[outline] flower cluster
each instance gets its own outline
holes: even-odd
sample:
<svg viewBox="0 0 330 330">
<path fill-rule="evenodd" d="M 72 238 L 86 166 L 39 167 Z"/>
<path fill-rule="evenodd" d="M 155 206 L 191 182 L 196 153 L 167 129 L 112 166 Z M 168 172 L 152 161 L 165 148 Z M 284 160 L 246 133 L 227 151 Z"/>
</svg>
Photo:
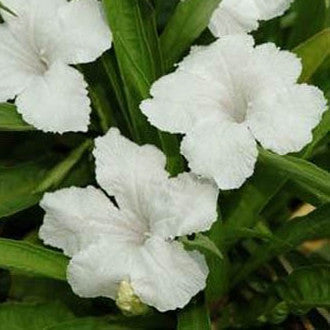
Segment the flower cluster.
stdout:
<svg viewBox="0 0 330 330">
<path fill-rule="evenodd" d="M 45 244 L 62 249 L 71 260 L 66 274 L 74 292 L 82 297 L 108 297 L 116 300 L 118 306 L 127 313 L 140 313 L 146 310 L 145 304 L 156 307 L 160 312 L 184 307 L 193 296 L 205 288 L 208 270 L 204 256 L 196 251 L 187 251 L 178 238 L 190 234 L 209 230 L 217 218 L 217 202 L 219 190 L 239 188 L 253 173 L 258 154 L 258 144 L 279 154 L 299 151 L 312 140 L 312 130 L 319 123 L 326 108 L 325 98 L 319 88 L 297 82 L 303 68 L 298 57 L 287 51 L 282 51 L 271 43 L 256 46 L 252 37 L 246 34 L 258 27 L 258 22 L 282 15 L 293 0 L 223 0 L 212 16 L 209 28 L 218 39 L 208 46 L 194 46 L 174 72 L 162 77 L 152 85 L 149 99 L 143 101 L 140 108 L 152 125 L 166 132 L 183 134 L 180 153 L 187 159 L 190 171 L 171 178 L 165 170 L 166 159 L 162 152 L 152 145 L 139 146 L 122 135 L 118 129 L 112 127 L 105 136 L 95 139 L 96 180 L 100 187 L 68 188 L 44 195 L 40 205 L 46 212 L 39 234 Z M 86 83 L 83 76 L 74 65 L 93 62 L 112 46 L 112 34 L 104 19 L 101 2 L 96 0 L 1 0 L 13 13 L 1 10 L 4 22 L 0 26 L 0 102 L 13 101 L 26 122 L 46 132 L 84 132 L 88 130 L 91 109 Z"/>
</svg>

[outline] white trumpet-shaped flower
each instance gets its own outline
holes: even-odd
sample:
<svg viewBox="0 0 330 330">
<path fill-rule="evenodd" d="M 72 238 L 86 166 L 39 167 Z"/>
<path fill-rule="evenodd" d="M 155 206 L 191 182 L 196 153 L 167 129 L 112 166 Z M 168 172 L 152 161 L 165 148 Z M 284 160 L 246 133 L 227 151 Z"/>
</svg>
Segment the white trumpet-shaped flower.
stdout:
<svg viewBox="0 0 330 330">
<path fill-rule="evenodd" d="M 196 232 L 208 230 L 216 219 L 216 204 L 218 192 L 215 185 L 197 178 L 193 174 L 184 173 L 175 178 L 169 178 L 165 169 L 165 157 L 156 147 L 149 145 L 139 146 L 121 136 L 118 130 L 113 128 L 103 137 L 97 139 L 95 152 L 97 181 L 104 190 L 116 199 L 116 205 L 99 189 L 90 186 L 86 188 L 70 188 L 46 194 L 41 203 L 46 213 L 40 232 L 40 236 L 46 244 L 62 249 L 64 253 L 72 258 L 68 268 L 68 280 L 76 294 L 82 297 L 94 297 L 101 296 L 116 299 L 119 288 L 123 283 L 133 288 L 135 294 L 142 302 L 155 307 L 161 311 L 171 310 L 185 305 L 196 294 L 205 287 L 208 270 L 204 257 L 197 251 L 187 252 L 175 238 Z"/>
<path fill-rule="evenodd" d="M 312 140 L 312 130 L 319 122 L 323 113 L 326 109 L 326 101 L 321 91 L 316 87 L 296 83 L 302 69 L 300 60 L 293 54 L 287 51 L 280 51 L 274 44 L 269 43 L 254 47 L 253 37 L 246 35 L 224 36 L 209 46 L 195 48 L 179 65 L 175 72 L 161 78 L 152 85 L 151 92 L 153 98 L 143 101 L 141 109 L 151 123 L 160 129 L 168 132 L 185 134 L 181 147 L 182 154 L 186 157 L 193 172 L 208 178 L 213 178 L 221 189 L 232 189 L 240 187 L 253 173 L 257 156 L 257 140 L 265 148 L 280 154 L 299 151 Z"/>
<path fill-rule="evenodd" d="M 97 0 L 73 0 L 69 2 L 65 0 L 0 0 L 4 5 L 13 11 L 16 15 L 0 10 L 5 23 L 0 24 L 0 102 L 14 99 L 18 110 L 26 121 L 41 130 L 54 132 L 79 131 L 86 131 L 89 123 L 90 103 L 86 89 L 87 85 L 81 73 L 68 65 L 91 62 L 98 58 L 103 52 L 111 47 L 111 33 L 104 20 L 100 4 Z"/>
<path fill-rule="evenodd" d="M 236 34 L 247 33 L 257 29 L 261 20 L 268 20 L 281 15 L 289 8 L 293 0 L 222 0 L 218 7 L 212 15 L 209 27 L 214 36 L 219 37 L 230 34 Z"/>
</svg>

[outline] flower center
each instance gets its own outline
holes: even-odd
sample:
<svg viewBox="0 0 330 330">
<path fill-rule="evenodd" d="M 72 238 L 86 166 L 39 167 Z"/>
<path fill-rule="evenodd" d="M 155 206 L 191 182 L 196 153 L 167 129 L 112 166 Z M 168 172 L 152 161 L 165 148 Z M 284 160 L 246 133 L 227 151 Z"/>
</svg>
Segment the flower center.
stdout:
<svg viewBox="0 0 330 330">
<path fill-rule="evenodd" d="M 235 100 L 233 108 L 231 112 L 231 116 L 236 123 L 243 123 L 246 119 L 247 112 L 251 105 L 249 98 L 243 90 L 237 90 L 235 94 Z"/>
<path fill-rule="evenodd" d="M 246 117 L 248 113 L 251 106 L 251 88 L 249 84 L 244 81 L 238 81 L 233 79 L 232 83 L 227 86 L 227 90 L 225 94 L 220 99 L 220 103 L 221 111 L 226 113 L 233 122 L 240 124 L 246 121 Z"/>
<path fill-rule="evenodd" d="M 146 231 L 148 232 L 144 232 L 143 235 L 143 242 L 144 242 L 148 239 L 152 237 L 152 235 L 150 231 Z"/>
<path fill-rule="evenodd" d="M 49 62 L 47 58 L 45 49 L 40 49 L 39 54 L 39 71 L 42 75 L 45 71 L 47 71 L 49 67 Z"/>
</svg>

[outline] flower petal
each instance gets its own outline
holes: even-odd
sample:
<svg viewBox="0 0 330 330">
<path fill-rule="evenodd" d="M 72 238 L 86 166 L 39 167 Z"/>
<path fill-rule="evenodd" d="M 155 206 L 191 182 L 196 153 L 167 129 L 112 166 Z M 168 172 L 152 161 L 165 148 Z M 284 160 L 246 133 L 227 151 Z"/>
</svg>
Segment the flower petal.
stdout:
<svg viewBox="0 0 330 330">
<path fill-rule="evenodd" d="M 181 70 L 192 73 L 199 77 L 223 84 L 223 77 L 226 79 L 230 79 L 232 75 L 232 72 L 228 72 L 228 65 L 231 65 L 231 71 L 241 74 L 245 67 L 240 64 L 249 62 L 250 58 L 253 53 L 253 47 L 255 42 L 252 36 L 248 35 L 232 35 L 230 36 L 226 36 L 206 46 L 193 47 L 189 55 L 184 58 L 182 62 L 180 62 L 178 66 L 180 71 Z"/>
<path fill-rule="evenodd" d="M 58 33 L 56 37 L 53 35 L 56 46 L 51 56 L 55 61 L 60 60 L 70 64 L 75 64 L 91 62 L 97 59 L 105 51 L 111 47 L 112 37 L 110 30 L 104 19 L 101 4 L 98 0 L 74 0 L 67 2 L 58 10 L 57 15 Z"/>
<path fill-rule="evenodd" d="M 258 28 L 259 10 L 256 5 L 255 0 L 223 0 L 213 14 L 210 21 L 209 28 L 215 37 L 220 37 L 231 34 L 241 34 L 255 30 Z"/>
<path fill-rule="evenodd" d="M 54 14 L 57 9 L 62 5 L 63 5 L 68 1 L 64 0 L 1 0 L 2 4 L 4 5 L 14 12 L 18 16 L 15 16 L 1 9 L 1 14 L 6 22 L 16 22 L 20 20 L 25 16 L 25 19 L 28 15 L 32 19 L 43 19 L 54 18 Z"/>
<path fill-rule="evenodd" d="M 162 312 L 179 308 L 183 308 L 191 299 L 194 296 L 205 288 L 208 274 L 208 268 L 204 258 L 201 254 L 196 251 L 190 252 L 185 251 L 181 243 L 175 242 L 169 243 L 157 238 L 153 238 L 146 241 L 144 248 L 142 251 L 142 256 L 138 267 L 133 270 L 131 277 L 132 286 L 142 302 L 155 307 Z"/>
<path fill-rule="evenodd" d="M 143 245 L 138 246 L 112 240 L 103 240 L 97 244 L 91 246 L 86 250 L 73 257 L 68 268 L 68 280 L 75 293 L 83 297 L 95 297 L 102 296 L 116 299 L 119 283 L 124 280 L 130 282 L 135 292 L 144 303 L 155 307 L 161 311 L 171 310 L 185 306 L 191 298 L 205 287 L 208 270 L 204 257 L 196 252 L 186 252 L 179 242 L 168 243 L 156 238 L 151 238 Z"/>
<path fill-rule="evenodd" d="M 288 51 L 280 50 L 275 44 L 271 43 L 266 43 L 256 47 L 253 54 L 253 60 L 251 64 L 251 70 L 257 70 L 259 69 L 265 71 L 265 77 L 276 80 L 281 79 L 280 84 L 287 83 L 296 83 L 296 82 L 300 75 L 302 70 L 302 65 L 301 61 L 295 54 Z M 266 72 L 268 72 L 269 77 L 266 76 Z M 275 74 L 269 74 L 270 72 Z"/>
<path fill-rule="evenodd" d="M 119 240 L 107 238 L 99 241 L 79 253 L 74 255 L 68 267 L 67 273 L 68 281 L 75 293 L 81 297 L 92 298 L 100 296 L 115 299 L 117 294 L 118 286 L 122 280 L 129 280 L 132 267 L 136 267 L 136 263 L 140 260 L 139 255 L 140 248 L 136 245 L 127 243 Z"/>
<path fill-rule="evenodd" d="M 23 90 L 26 88 L 37 72 L 39 64 L 35 59 L 34 55 L 31 49 L 18 41 L 5 24 L 1 24 L 0 27 L 0 102 L 3 102 L 12 99 Z"/>
<path fill-rule="evenodd" d="M 254 0 L 259 10 L 259 19 L 262 20 L 269 20 L 276 17 L 283 15 L 293 2 L 295 0 Z"/>
<path fill-rule="evenodd" d="M 90 104 L 86 89 L 87 85 L 82 75 L 76 70 L 64 64 L 58 62 L 52 65 L 43 75 L 35 77 L 28 87 L 17 97 L 16 104 L 25 121 L 44 131 L 57 132 L 61 133 L 69 131 L 86 131 L 89 123 L 89 115 L 91 111 Z"/>
<path fill-rule="evenodd" d="M 209 25 L 211 32 L 217 37 L 221 37 L 225 35 L 247 33 L 257 29 L 259 25 L 258 21 L 263 20 L 268 20 L 281 15 L 289 8 L 293 0 L 223 0 L 214 12 Z"/>
<path fill-rule="evenodd" d="M 150 123 L 162 130 L 174 133 L 184 133 L 190 129 L 196 122 L 199 118 L 211 115 L 217 112 L 218 104 L 219 101 L 216 96 L 220 94 L 222 86 L 217 86 L 217 83 L 213 84 L 206 80 L 187 72 L 179 71 L 163 77 L 154 83 L 150 92 L 153 98 L 143 101 L 140 106 L 141 111 L 147 116 Z"/>
<path fill-rule="evenodd" d="M 44 222 L 40 229 L 39 236 L 46 244 L 62 249 L 66 255 L 71 256 L 77 253 L 88 246 L 100 237 L 101 235 L 114 232 L 115 224 L 119 217 L 119 211 L 101 191 L 91 186 L 84 188 L 75 188 L 75 187 L 59 190 L 53 193 L 46 193 L 43 198 L 40 204 L 46 213 L 44 218 Z"/>
<path fill-rule="evenodd" d="M 148 203 L 148 216 L 151 222 L 150 227 L 151 232 L 166 239 L 168 238 L 192 234 L 197 232 L 209 230 L 217 218 L 217 205 L 218 189 L 215 184 L 207 180 L 200 179 L 196 176 L 190 173 L 182 173 L 178 177 L 170 179 L 166 190 L 159 186 L 145 203 Z"/>
<path fill-rule="evenodd" d="M 244 182 L 249 177 L 253 174 L 255 164 L 257 157 L 257 152 L 256 143 L 252 135 L 244 123 L 240 124 L 234 122 L 224 121 L 220 122 L 213 120 L 202 123 L 187 134 L 183 140 L 181 146 L 181 152 L 187 159 L 192 172 L 202 175 L 207 178 L 214 178 L 220 189 L 232 189 L 239 188 Z"/>
<path fill-rule="evenodd" d="M 95 147 L 94 154 L 96 162 L 96 175 L 98 183 L 107 191 L 109 195 L 115 196 L 119 206 L 125 209 L 130 209 L 139 212 L 140 206 L 140 195 L 144 193 L 145 187 L 149 187 L 153 182 L 160 183 L 164 181 L 169 175 L 165 170 L 166 159 L 163 153 L 154 146 L 150 145 L 139 146 L 121 135 L 118 129 L 112 127 L 106 135 L 95 140 Z"/>
<path fill-rule="evenodd" d="M 316 87 L 304 84 L 281 88 L 280 90 L 269 89 L 264 91 L 253 103 L 247 116 L 247 123 L 256 139 L 261 143 L 263 147 L 280 154 L 299 151 L 312 140 L 312 130 L 320 121 L 323 113 L 326 109 L 327 102 L 322 92 Z"/>
</svg>

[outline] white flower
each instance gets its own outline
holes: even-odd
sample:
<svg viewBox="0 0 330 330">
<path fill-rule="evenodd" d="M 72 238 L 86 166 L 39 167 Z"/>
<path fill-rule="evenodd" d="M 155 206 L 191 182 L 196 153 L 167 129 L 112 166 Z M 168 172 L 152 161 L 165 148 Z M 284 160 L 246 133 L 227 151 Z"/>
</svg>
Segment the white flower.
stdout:
<svg viewBox="0 0 330 330">
<path fill-rule="evenodd" d="M 322 93 L 318 88 L 304 84 L 295 84 L 302 70 L 300 61 L 295 55 L 287 51 L 280 51 L 274 44 L 269 43 L 254 47 L 253 38 L 247 35 L 224 36 L 209 46 L 195 48 L 179 65 L 177 71 L 161 78 L 151 88 L 152 99 L 142 102 L 141 109 L 153 125 L 164 131 L 186 134 L 181 145 L 181 152 L 186 157 L 193 172 L 215 180 L 221 189 L 232 189 L 240 187 L 248 177 L 252 175 L 257 157 L 257 139 L 263 147 L 280 154 L 299 151 L 312 140 L 312 130 L 319 122 L 323 113 L 326 109 L 326 101 Z"/>
<path fill-rule="evenodd" d="M 120 284 L 124 281 L 130 284 L 141 301 L 162 311 L 171 310 L 186 305 L 193 296 L 205 287 L 208 270 L 204 257 L 196 251 L 187 252 L 175 237 L 208 230 L 216 219 L 216 204 L 218 193 L 217 187 L 188 173 L 182 174 L 175 178 L 168 178 L 168 174 L 164 169 L 166 157 L 155 147 L 150 145 L 138 146 L 120 135 L 119 131 L 113 127 L 104 137 L 96 139 L 95 157 L 97 181 L 108 194 L 115 197 L 117 208 L 101 190 L 90 186 L 86 188 L 70 188 L 46 194 L 40 205 L 47 211 L 39 234 L 46 244 L 63 249 L 64 253 L 72 258 L 68 270 L 68 280 L 76 294 L 83 297 L 93 297 L 102 296 L 116 299 Z"/>
<path fill-rule="evenodd" d="M 293 0 L 222 0 L 222 1 L 212 15 L 209 27 L 214 36 L 219 37 L 230 34 L 238 34 L 250 32 L 258 28 L 260 20 L 268 20 L 281 15 L 289 8 Z"/>
<path fill-rule="evenodd" d="M 104 20 L 100 5 L 97 0 L 75 0 L 68 2 L 64 0 L 0 0 L 3 4 L 15 12 L 17 16 L 12 15 L 2 10 L 1 13 L 5 22 L 0 25 L 0 102 L 2 102 L 16 98 L 16 104 L 25 121 L 44 131 L 58 132 L 75 131 L 86 131 L 89 123 L 90 103 L 86 89 L 87 85 L 81 73 L 68 65 L 91 62 L 100 56 L 103 52 L 111 47 L 111 33 Z"/>
</svg>

